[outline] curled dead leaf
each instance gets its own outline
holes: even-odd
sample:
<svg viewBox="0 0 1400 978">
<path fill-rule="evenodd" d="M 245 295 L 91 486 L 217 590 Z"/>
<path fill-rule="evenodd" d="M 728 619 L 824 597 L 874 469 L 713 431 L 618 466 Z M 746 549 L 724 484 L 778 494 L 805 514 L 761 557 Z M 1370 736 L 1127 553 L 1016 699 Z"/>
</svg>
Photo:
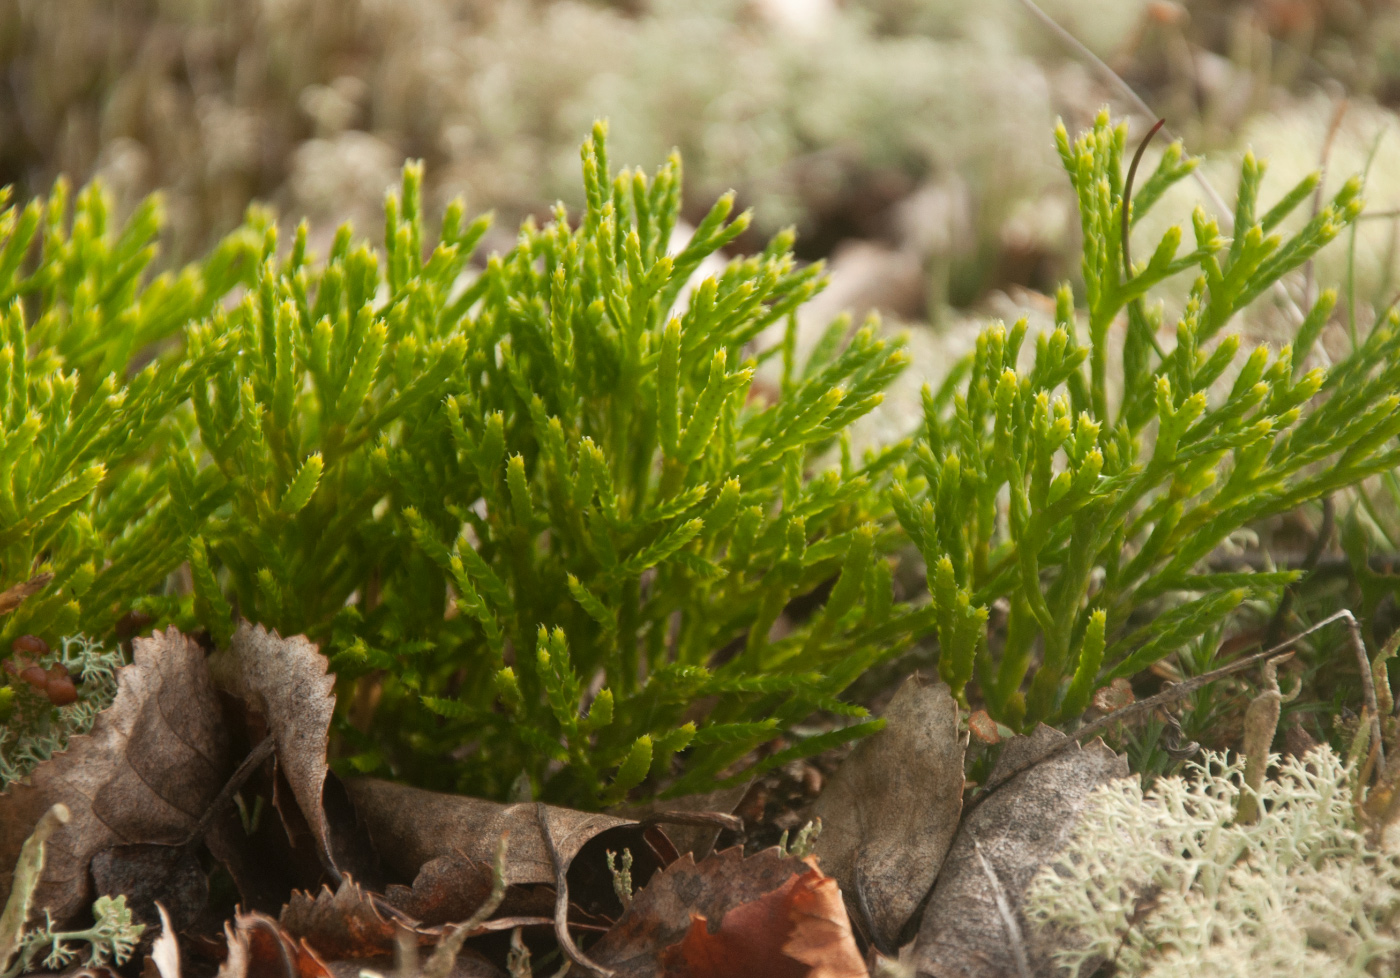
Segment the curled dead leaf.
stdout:
<svg viewBox="0 0 1400 978">
<path fill-rule="evenodd" d="M 320 857 L 337 881 L 342 869 L 337 863 L 330 824 L 323 803 L 328 768 L 329 730 L 335 707 L 334 677 L 328 674 L 328 661 L 304 635 L 286 638 L 243 620 L 226 648 L 210 657 L 210 669 L 217 684 L 263 717 L 276 742 L 276 758 L 315 841 Z"/>
<path fill-rule="evenodd" d="M 958 732 L 958 707 L 945 683 L 925 681 L 916 676 L 905 681 L 885 710 L 886 728 L 859 743 L 829 782 L 813 810 L 823 823 L 814 851 L 824 870 L 838 881 L 853 915 L 863 918 L 878 949 L 890 955 L 899 948 L 901 934 L 933 885 L 957 830 L 962 804 L 964 746 Z"/>
<path fill-rule="evenodd" d="M 35 899 L 35 907 L 49 911 L 57 924 L 66 924 L 94 899 L 88 870 L 94 854 L 119 844 L 139 842 L 179 843 L 190 832 L 220 789 L 228 772 L 227 746 L 203 650 L 173 628 L 133 642 L 133 663 L 117 672 L 118 691 L 112 705 L 97 716 L 90 733 L 71 738 L 68 749 L 36 767 L 27 779 L 0 795 L 0 892 L 9 892 L 16 857 L 31 828 L 52 804 L 64 803 L 73 818 L 54 835 Z"/>
<path fill-rule="evenodd" d="M 401 878 L 415 879 L 424 867 L 440 858 L 455 862 L 472 874 L 490 865 L 497 841 L 503 833 L 510 833 L 505 868 L 506 883 L 514 886 L 555 883 L 555 868 L 541 831 L 540 818 L 547 818 L 554 845 L 566 868 L 587 842 L 605 831 L 637 824 L 626 819 L 532 803 L 503 804 L 487 800 L 429 791 L 378 779 L 348 779 L 346 789 L 387 867 Z"/>
</svg>

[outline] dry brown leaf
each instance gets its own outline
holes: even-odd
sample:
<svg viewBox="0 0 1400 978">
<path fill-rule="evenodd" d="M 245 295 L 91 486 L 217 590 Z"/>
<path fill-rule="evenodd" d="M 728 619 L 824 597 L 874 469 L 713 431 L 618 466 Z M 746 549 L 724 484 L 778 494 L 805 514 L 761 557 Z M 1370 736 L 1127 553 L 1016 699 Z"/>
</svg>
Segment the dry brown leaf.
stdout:
<svg viewBox="0 0 1400 978">
<path fill-rule="evenodd" d="M 397 922 L 384 916 L 367 893 L 347 875 L 335 892 L 323 886 L 315 897 L 297 890 L 282 911 L 279 922 L 291 937 L 301 939 L 324 960 L 363 959 L 392 953 L 396 942 Z M 401 924 L 412 926 L 413 921 L 399 920 Z"/>
<path fill-rule="evenodd" d="M 869 978 L 853 936 L 839 888 L 833 878 L 824 876 L 813 864 L 805 873 L 790 877 L 778 889 L 728 911 L 720 921 L 709 921 L 702 915 L 692 914 L 690 926 L 681 942 L 664 950 L 661 956 L 665 978 L 749 978 L 758 974 L 768 978 Z"/>
<path fill-rule="evenodd" d="M 401 878 L 413 879 L 431 861 L 444 857 L 490 866 L 501 833 L 510 832 L 504 876 L 508 885 L 554 884 L 555 868 L 538 824 L 541 811 L 549 820 L 549 826 L 560 860 L 567 867 L 587 842 L 605 831 L 636 824 L 613 816 L 529 803 L 505 804 L 475 798 L 434 792 L 386 781 L 362 778 L 346 781 L 347 790 L 386 866 Z"/>
<path fill-rule="evenodd" d="M 275 920 L 261 913 L 237 913 L 234 920 L 224 923 L 229 955 L 218 972 L 217 978 L 331 978 L 331 972 L 321 958 L 302 941 L 292 938 Z"/>
<path fill-rule="evenodd" d="M 210 669 L 218 685 L 241 700 L 250 709 L 261 714 L 276 742 L 276 758 L 323 859 L 339 875 L 330 825 L 323 804 L 328 768 L 329 729 L 335 707 L 334 678 L 328 674 L 328 661 L 304 635 L 286 638 L 243 620 L 227 647 L 210 658 Z"/>
<path fill-rule="evenodd" d="M 118 691 L 112 706 L 98 715 L 90 733 L 71 738 L 68 749 L 38 766 L 24 782 L 12 786 L 0 799 L 0 892 L 8 892 L 19 848 L 41 815 L 54 803 L 67 804 L 73 819 L 54 834 L 35 901 L 36 908 L 49 910 L 56 923 L 66 924 L 94 899 L 88 873 L 92 856 L 117 844 L 142 842 L 181 843 L 221 788 L 229 768 L 225 738 L 203 651 L 173 628 L 133 642 L 133 664 L 118 670 Z"/>
<path fill-rule="evenodd" d="M 1077 823 L 1088 795 L 1095 787 L 1128 774 L 1126 761 L 1098 740 L 1084 746 L 1071 746 L 1020 772 L 969 811 L 947 856 L 924 913 L 913 958 L 920 978 L 1012 978 L 1022 973 L 1017 957 L 1024 961 L 1026 974 L 1046 978 L 1053 974 L 1051 935 L 1039 935 L 1027 926 L 1020 909 L 1026 889 L 1036 872 L 1064 849 Z M 997 783 L 999 774 L 1043 753 L 1066 736 L 1042 724 L 1030 735 L 1009 740 L 988 782 Z"/>
<path fill-rule="evenodd" d="M 54 575 L 49 572 L 45 572 L 10 587 L 0 592 L 0 615 L 9 614 L 18 608 L 23 601 L 37 593 L 52 581 Z"/>
<path fill-rule="evenodd" d="M 156 844 L 119 845 L 96 853 L 91 860 L 90 869 L 96 893 L 112 895 L 124 894 L 135 921 L 152 927 L 158 923 L 157 907 L 167 907 L 173 916 L 175 930 L 180 931 L 191 925 L 205 909 L 209 895 L 208 877 L 199 859 L 197 846 L 175 846 Z"/>
<path fill-rule="evenodd" d="M 427 925 L 439 925 L 466 919 L 483 903 L 491 891 L 493 880 L 491 865 L 476 862 L 456 854 L 435 857 L 420 868 L 411 887 L 395 884 L 387 886 L 384 896 L 388 904 Z"/>
<path fill-rule="evenodd" d="M 837 880 L 852 913 L 864 919 L 879 950 L 891 955 L 899 948 L 901 934 L 932 887 L 957 830 L 962 804 L 964 745 L 958 733 L 958 708 L 946 685 L 913 676 L 902 685 L 885 710 L 886 728 L 859 743 L 829 782 L 813 809 L 823 824 L 814 849 L 823 869 Z"/>
<path fill-rule="evenodd" d="M 821 874 L 815 870 L 800 878 L 793 892 L 790 915 L 792 930 L 783 948 L 784 954 L 810 967 L 805 978 L 868 978 L 868 972 L 854 938 L 842 894 L 835 879 Z"/>
<path fill-rule="evenodd" d="M 693 914 L 711 921 L 722 921 L 730 911 L 771 893 L 810 868 L 799 859 L 783 856 L 775 849 L 765 850 L 745 859 L 737 847 L 714 855 L 697 864 L 688 853 L 652 878 L 646 886 L 635 893 L 624 915 L 587 953 L 594 962 L 614 970 L 618 978 L 656 978 L 661 975 L 660 956 L 665 949 L 680 942 L 690 929 Z"/>
</svg>

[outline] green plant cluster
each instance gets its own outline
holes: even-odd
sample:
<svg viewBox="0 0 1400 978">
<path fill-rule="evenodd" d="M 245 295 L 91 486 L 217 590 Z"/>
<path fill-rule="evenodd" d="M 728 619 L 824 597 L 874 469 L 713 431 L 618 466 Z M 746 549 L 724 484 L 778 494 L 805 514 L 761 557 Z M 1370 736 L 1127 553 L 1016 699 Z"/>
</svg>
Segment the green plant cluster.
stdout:
<svg viewBox="0 0 1400 978">
<path fill-rule="evenodd" d="M 182 436 L 181 406 L 219 364 L 214 350 L 151 356 L 179 339 L 190 323 L 204 318 L 251 269 L 260 237 L 251 225 L 231 235 L 200 264 L 145 280 L 163 218 L 160 198 L 152 196 L 121 229 L 112 226 L 108 202 L 98 186 L 87 187 L 71 202 L 69 188 L 60 180 L 47 200 L 0 208 L 0 576 L 7 586 L 25 580 L 44 566 L 55 575 L 49 586 L 4 620 L 0 641 L 30 632 L 55 636 L 81 631 L 100 636 L 186 559 L 184 525 L 206 517 L 217 500 L 187 512 L 172 504 L 170 481 L 174 468 L 159 462 Z"/>
<path fill-rule="evenodd" d="M 891 601 L 889 570 L 875 555 L 896 541 L 877 527 L 888 506 L 879 492 L 901 450 L 815 468 L 848 423 L 872 409 L 906 358 L 866 328 L 847 340 L 843 323 L 801 374 L 791 368 L 792 312 L 819 287 L 820 266 L 796 267 L 788 233 L 679 298 L 694 270 L 748 225 L 722 197 L 679 254 L 665 254 L 680 204 L 679 163 L 673 158 L 649 180 L 639 172 L 610 177 L 601 127 L 582 153 L 588 205 L 575 226 L 561 209 L 546 227 L 524 226 L 515 250 L 497 258 L 459 295 L 451 288 L 466 254 L 449 210 L 439 248 L 421 264 L 416 169 L 407 169 L 402 196 L 388 202 L 385 297 L 372 312 L 348 289 L 342 307 L 326 303 L 328 277 L 317 283 L 315 308 L 299 312 L 296 273 L 264 276 L 245 322 L 275 404 L 275 354 L 306 320 L 345 332 L 342 399 L 385 390 L 385 409 L 313 441 L 312 419 L 327 417 L 315 393 L 285 412 L 292 460 L 319 446 L 326 468 L 307 511 L 285 524 L 303 543 L 302 577 L 282 591 L 249 541 L 260 514 L 226 530 L 249 553 L 241 596 L 264 620 L 283 621 L 279 596 L 319 589 L 331 617 L 335 668 L 381 696 L 360 766 L 400 763 L 376 745 L 401 737 L 417 777 L 504 792 L 522 770 L 547 797 L 602 803 L 618 800 L 650 774 L 669 775 L 672 756 L 687 749 L 687 772 L 671 790 L 710 784 L 717 773 L 821 707 L 861 716 L 835 696 L 888 647 L 876 641 Z M 749 346 L 766 327 L 787 320 L 788 341 L 759 354 L 789 357 L 780 390 L 755 391 Z M 819 615 L 778 641 L 769 636 L 788 601 L 833 578 L 837 580 Z M 860 734 L 867 723 L 800 746 L 801 753 Z M 353 495 L 327 481 L 363 471 Z M 416 390 L 397 437 L 382 434 Z M 477 750 L 449 766 L 438 760 L 475 741 Z M 386 497 L 392 518 L 370 520 L 375 502 Z M 338 611 L 354 587 L 361 597 Z M 367 268 L 369 251 L 349 258 Z"/>
<path fill-rule="evenodd" d="M 687 773 L 675 788 L 700 785 L 819 708 L 863 716 L 835 698 L 869 663 L 892 652 L 890 567 L 877 557 L 897 544 L 883 489 L 906 445 L 856 461 L 840 449 L 843 428 L 879 403 L 882 389 L 906 364 L 898 347 L 840 321 L 801 371 L 793 364 L 794 310 L 821 285 L 821 266 L 796 266 L 789 232 L 687 292 L 693 271 L 749 225 L 723 197 L 678 254 L 666 254 L 681 203 L 678 159 L 656 172 L 610 174 L 601 127 L 582 153 L 588 205 L 574 226 L 562 209 L 545 228 L 526 223 L 514 249 L 476 269 L 468 264 L 489 220 L 464 221 L 461 204 L 448 206 L 437 241 L 429 246 L 421 212 L 421 167 L 406 166 L 401 192 L 388 197 L 382 253 L 341 229 L 323 263 L 308 260 L 305 226 L 279 251 L 277 227 L 257 213 L 203 265 L 139 286 L 158 212 L 149 204 L 121 234 L 106 227 L 101 191 L 85 190 L 66 239 L 62 197 L 10 215 L 8 312 L 6 486 L 17 507 L 5 526 L 4 582 L 51 568 L 55 581 L 7 620 L 2 641 L 27 632 L 106 631 L 129 610 L 207 630 L 215 644 L 228 640 L 236 614 L 322 642 L 341 681 L 343 742 L 356 768 L 503 795 L 524 775 L 543 796 L 587 805 L 615 801 L 686 749 Z M 790 600 L 831 583 L 817 614 L 780 637 L 773 631 Z M 769 764 L 857 736 L 873 725 L 859 722 L 776 755 Z M 754 386 L 754 367 L 767 356 L 783 359 L 782 383 L 770 390 Z M 32 270 L 16 278 L 44 214 L 51 226 Z M 754 356 L 752 342 L 771 325 L 786 323 L 785 340 Z M 135 355 L 155 358 L 123 386 Z"/>
<path fill-rule="evenodd" d="M 838 319 L 805 363 L 796 363 L 796 309 L 822 285 L 822 268 L 794 262 L 789 231 L 701 282 L 694 273 L 749 226 L 723 196 L 680 249 L 670 247 L 681 204 L 680 162 L 674 157 L 653 174 L 610 171 L 602 126 L 582 148 L 585 209 L 524 226 L 509 253 L 472 259 L 489 223 L 449 204 L 434 242 L 424 226 L 420 165 L 386 201 L 382 250 L 341 228 L 323 261 L 308 255 L 305 224 L 287 241 L 260 210 L 200 264 L 145 281 L 160 213 L 150 201 L 123 231 L 110 226 L 101 190 L 84 190 L 69 218 L 65 192 L 3 213 L 0 285 L 6 327 L 0 355 L 0 589 L 52 571 L 53 582 L 2 621 L 0 656 L 20 633 L 108 635 L 132 611 L 227 640 L 239 615 L 322 643 L 338 679 L 337 753 L 350 768 L 499 797 L 524 793 L 590 807 L 617 802 L 638 788 L 683 793 L 835 745 L 879 726 L 839 696 L 865 670 L 929 634 L 938 638 L 942 676 L 1008 726 L 1075 719 L 1101 684 L 1135 673 L 1219 626 L 1246 596 L 1270 597 L 1290 573 L 1211 573 L 1208 555 L 1246 525 L 1395 465 L 1400 326 L 1392 317 L 1330 371 L 1299 369 L 1332 308 L 1330 293 L 1313 306 L 1292 347 L 1242 357 L 1225 324 L 1356 218 L 1359 188 L 1351 182 L 1292 239 L 1273 231 L 1315 188 L 1311 177 L 1270 210 L 1256 213 L 1261 164 L 1246 159 L 1232 240 L 1198 211 L 1194 249 L 1180 256 L 1180 230 L 1168 233 L 1148 260 L 1124 269 L 1124 132 L 1103 118 L 1076 141 L 1058 137 L 1083 212 L 1085 313 L 1062 290 L 1057 325 L 1024 357 L 1025 324 L 992 327 L 927 405 L 919 437 L 853 457 L 843 435 L 906 364 L 900 345 Z M 1168 351 L 1158 341 L 1162 312 L 1142 298 L 1153 285 L 1190 270 L 1199 275 Z M 932 602 L 894 603 L 890 555 L 911 539 L 926 558 Z M 1133 222 L 1195 164 L 1173 148 L 1136 194 Z M 850 720 L 804 738 L 793 730 L 818 709 Z M 780 738 L 789 742 L 743 768 L 755 748 Z M 759 382 L 754 370 L 771 359 L 775 380 Z"/>
<path fill-rule="evenodd" d="M 1241 359 L 1238 336 L 1220 333 L 1233 316 L 1332 240 L 1361 210 L 1359 181 L 1351 180 L 1299 232 L 1285 240 L 1274 228 L 1315 191 L 1319 177 L 1310 175 L 1267 211 L 1256 200 L 1264 166 L 1248 154 L 1243 162 L 1232 239 L 1198 208 L 1192 219 L 1196 247 L 1181 255 L 1181 228 L 1168 230 L 1148 260 L 1127 266 L 1124 231 L 1195 164 L 1174 145 L 1128 204 L 1122 167 L 1127 129 L 1101 114 L 1093 129 L 1072 142 L 1060 126 L 1058 148 L 1078 195 L 1083 231 L 1084 313 L 1075 310 L 1068 287 L 1059 292 L 1055 330 L 1037 337 L 1033 357 L 1021 357 L 1026 323 L 984 331 L 966 373 L 926 397 L 924 430 L 913 461 L 892 496 L 901 521 L 927 560 L 944 677 L 960 695 L 973 678 L 992 718 L 1016 727 L 1074 719 L 1086 708 L 1095 689 L 1117 677 L 1131 677 L 1218 626 L 1245 598 L 1271 596 L 1297 576 L 1287 571 L 1213 573 L 1206 559 L 1255 520 L 1290 509 L 1393 467 L 1400 459 L 1392 441 L 1400 429 L 1400 319 L 1391 314 L 1347 357 L 1328 368 L 1301 369 L 1337 298 L 1326 291 L 1311 308 L 1291 344 L 1274 353 L 1262 345 Z M 1150 287 L 1188 270 L 1196 276 L 1170 348 L 1161 346 L 1162 308 L 1142 301 Z M 991 608 L 1006 609 L 1001 628 L 989 627 Z M 1119 350 L 1110 334 L 1126 324 Z"/>
</svg>

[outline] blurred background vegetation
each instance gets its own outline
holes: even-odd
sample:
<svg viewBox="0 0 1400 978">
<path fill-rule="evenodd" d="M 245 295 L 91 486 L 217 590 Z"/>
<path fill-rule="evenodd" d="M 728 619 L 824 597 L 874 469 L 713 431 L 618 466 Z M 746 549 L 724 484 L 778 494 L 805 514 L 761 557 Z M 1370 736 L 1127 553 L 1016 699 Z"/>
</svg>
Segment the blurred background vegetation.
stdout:
<svg viewBox="0 0 1400 978">
<path fill-rule="evenodd" d="M 867 430 L 870 437 L 906 433 L 919 419 L 919 385 L 940 379 L 989 316 L 1051 322 L 1055 284 L 1077 278 L 1078 219 L 1050 137 L 1056 115 L 1077 131 L 1106 103 L 1132 117 L 1132 108 L 1105 76 L 1015 0 L 65 0 L 0 1 L 0 184 L 14 184 L 20 200 L 45 191 L 57 175 L 102 178 L 123 213 L 154 189 L 164 191 L 168 213 L 162 262 L 190 260 L 239 223 L 250 201 L 272 204 L 286 220 L 309 219 L 312 250 L 324 256 L 342 220 L 375 238 L 383 232 L 383 199 L 406 157 L 424 159 L 429 220 L 459 193 L 472 213 L 494 209 L 498 217 L 483 253 L 507 249 L 522 218 L 543 219 L 556 198 L 578 207 L 578 143 L 596 117 L 610 117 L 614 164 L 654 167 L 676 146 L 686 160 L 686 216 L 694 223 L 717 194 L 732 187 L 757 220 L 731 251 L 755 251 L 781 226 L 795 225 L 801 258 L 828 260 L 832 285 L 802 312 L 801 348 L 840 311 L 884 313 L 887 330 L 909 326 L 913 364 Z M 1383 0 L 1043 0 L 1042 8 L 1126 80 L 1205 163 L 1203 173 L 1228 192 L 1246 148 L 1271 162 L 1260 197 L 1271 199 L 1320 166 L 1327 196 L 1353 173 L 1366 173 L 1367 216 L 1286 288 L 1299 303 L 1320 284 L 1341 286 L 1344 298 L 1313 356 L 1336 359 L 1396 299 L 1400 198 L 1400 4 Z M 1391 567 L 1400 551 L 1400 483 L 1393 476 L 1328 505 L 1272 521 L 1219 560 L 1294 567 L 1312 563 L 1312 583 L 1287 601 L 1293 625 L 1345 604 L 1371 617 L 1369 640 L 1383 639 L 1400 621 Z M 1294 329 L 1280 297 L 1238 325 L 1250 340 L 1276 340 Z M 1294 711 L 1325 715 L 1335 681 L 1310 659 L 1311 694 Z M 1222 649 L 1214 642 L 1182 658 L 1184 672 L 1205 670 Z M 1259 607 L 1257 630 L 1279 631 L 1287 616 Z M 1223 719 L 1204 700 L 1189 735 Z M 1174 280 L 1156 296 L 1171 306 L 1191 283 Z M 1180 217 L 1191 201 L 1178 199 L 1154 213 Z M 1205 199 L 1188 181 L 1172 193 Z M 1152 121 L 1134 115 L 1134 142 Z"/>
<path fill-rule="evenodd" d="M 464 192 L 469 212 L 496 209 L 503 245 L 520 219 L 576 197 L 577 143 L 595 117 L 610 116 L 616 162 L 655 166 L 673 146 L 683 151 L 693 215 L 731 186 L 758 215 L 748 248 L 782 225 L 796 224 L 803 257 L 832 257 L 866 288 L 836 297 L 849 304 L 877 304 L 907 320 L 937 320 L 1019 286 L 1046 292 L 1072 271 L 1074 210 L 1052 149 L 1049 125 L 1061 114 L 1072 132 L 1116 93 L 1014 0 L 251 0 L 234 4 L 205 0 L 9 0 L 0 9 L 0 182 L 15 184 L 20 198 L 45 191 L 58 172 L 80 181 L 99 174 L 126 208 L 154 189 L 168 194 L 167 260 L 196 256 L 238 223 L 249 200 L 266 201 L 291 220 L 306 216 L 325 245 L 342 219 L 373 235 L 382 220 L 382 198 L 407 156 L 426 160 L 430 205 Z M 1124 75 L 1195 151 L 1230 160 L 1248 145 L 1272 161 L 1279 188 L 1313 167 L 1339 100 L 1350 102 L 1332 143 L 1332 184 L 1361 167 L 1400 99 L 1400 12 L 1384 0 L 1045 0 L 1044 9 Z M 1368 192 L 1372 211 L 1400 204 L 1393 149 L 1382 139 Z M 1393 255 L 1371 257 L 1368 235 L 1363 285 L 1378 286 Z M 1390 229 L 1375 226 L 1380 252 Z"/>
<path fill-rule="evenodd" d="M 193 258 L 237 224 L 250 200 L 269 202 L 289 220 L 308 217 L 321 254 L 342 220 L 375 237 L 382 225 L 382 199 L 406 157 L 426 161 L 429 208 L 464 193 L 469 212 L 496 210 L 495 248 L 507 248 L 519 220 L 562 200 L 576 206 L 577 143 L 595 117 L 610 117 L 616 162 L 655 166 L 673 146 L 684 154 L 691 219 L 730 187 L 758 218 L 736 250 L 754 249 L 780 226 L 796 225 L 800 256 L 832 260 L 833 286 L 807 317 L 823 324 L 835 311 L 877 308 L 899 320 L 955 327 L 965 312 L 1049 311 L 1039 296 L 1074 274 L 1076 220 L 1049 134 L 1057 114 L 1075 131 L 1104 103 L 1128 110 L 1105 80 L 1014 0 L 254 0 L 234 4 L 207 0 L 9 0 L 0 9 L 0 184 L 14 184 L 20 198 L 46 191 L 55 176 L 101 177 L 125 210 L 156 188 L 167 194 L 166 262 Z M 1315 167 L 1331 124 L 1329 191 L 1376 154 L 1367 193 L 1372 212 L 1400 208 L 1400 135 L 1391 124 L 1400 91 L 1400 11 L 1388 0 L 1045 0 L 1044 10 L 1126 77 L 1187 143 L 1227 174 L 1247 146 L 1274 164 L 1263 194 L 1272 195 Z M 1357 245 L 1357 292 L 1371 302 L 1391 285 L 1395 221 L 1371 220 Z M 938 348 L 958 337 L 920 333 L 914 345 L 925 364 L 904 382 L 909 393 L 939 372 Z M 1346 248 L 1334 247 L 1317 272 L 1324 281 L 1340 279 Z"/>
</svg>

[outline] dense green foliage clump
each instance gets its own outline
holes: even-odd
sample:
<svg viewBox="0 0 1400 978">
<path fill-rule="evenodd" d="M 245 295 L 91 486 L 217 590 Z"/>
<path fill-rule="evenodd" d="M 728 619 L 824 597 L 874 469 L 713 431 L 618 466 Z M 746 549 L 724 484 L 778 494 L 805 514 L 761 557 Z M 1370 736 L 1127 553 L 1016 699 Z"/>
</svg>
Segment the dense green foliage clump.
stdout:
<svg viewBox="0 0 1400 978">
<path fill-rule="evenodd" d="M 1315 187 L 1310 178 L 1269 211 L 1256 213 L 1261 165 L 1246 159 L 1232 240 L 1198 211 L 1189 253 L 1174 228 L 1146 262 L 1124 269 L 1124 131 L 1103 119 L 1075 142 L 1058 138 L 1083 214 L 1086 313 L 1061 291 L 1057 327 L 1021 357 L 1027 325 L 993 326 L 927 405 L 919 437 L 853 458 L 843 435 L 906 364 L 899 346 L 839 319 L 799 365 L 794 311 L 821 286 L 821 267 L 795 264 L 790 233 L 700 282 L 693 273 L 748 226 L 723 197 L 681 248 L 671 246 L 680 206 L 680 163 L 612 175 L 600 127 L 582 149 L 586 208 L 524 227 L 510 252 L 471 263 L 488 223 L 448 205 L 435 243 L 424 229 L 420 168 L 411 164 L 386 205 L 382 251 L 340 229 L 324 262 L 309 256 L 304 225 L 287 243 L 259 210 L 202 264 L 144 282 L 160 220 L 153 200 L 121 232 L 109 226 L 101 191 L 89 187 L 68 218 L 65 191 L 1 216 L 0 590 L 51 571 L 54 579 L 4 620 L 0 649 L 21 633 L 107 635 L 132 619 L 201 629 L 223 644 L 238 615 L 321 642 L 339 679 L 338 754 L 352 768 L 496 796 L 522 792 L 587 806 L 617 802 L 638 786 L 680 793 L 753 771 L 753 748 L 783 736 L 790 742 L 758 763 L 771 767 L 876 728 L 839 695 L 864 671 L 928 635 L 938 641 L 941 671 L 959 696 L 1014 727 L 1078 717 L 1100 685 L 1143 669 L 1219 625 L 1246 596 L 1271 598 L 1292 574 L 1210 574 L 1207 556 L 1242 527 L 1395 465 L 1400 326 L 1388 319 L 1330 371 L 1300 369 L 1334 302 L 1318 300 L 1289 348 L 1239 358 L 1226 322 L 1356 218 L 1359 188 L 1352 182 L 1287 242 L 1274 229 Z M 1151 286 L 1191 269 L 1198 274 L 1170 350 L 1158 338 L 1163 313 L 1142 299 Z M 909 539 L 926 558 L 932 601 L 894 602 L 890 556 Z M 1133 221 L 1194 165 L 1173 148 L 1130 205 Z M 852 720 L 804 740 L 793 729 L 818 709 Z M 754 370 L 771 358 L 775 380 L 759 383 Z M 1109 335 L 1126 320 L 1120 356 Z"/>
<path fill-rule="evenodd" d="M 280 255 L 276 227 L 258 214 L 205 265 L 138 288 L 156 212 L 149 205 L 119 238 L 106 231 L 99 191 L 86 191 L 66 242 L 61 200 L 10 216 L 10 290 L 34 296 L 9 307 L 6 472 L 18 518 L 6 525 L 5 583 L 23 579 L 38 560 L 56 571 L 54 582 L 7 621 L 4 634 L 106 631 L 129 609 L 206 628 L 216 643 L 227 640 L 235 613 L 323 643 L 340 678 L 351 764 L 435 785 L 504 794 L 523 771 L 546 796 L 590 804 L 618 798 L 686 748 L 689 784 L 699 784 L 820 707 L 862 715 L 834 698 L 871 661 L 892 651 L 890 568 L 875 555 L 893 545 L 882 486 L 903 446 L 856 462 L 836 448 L 844 426 L 871 409 L 906 359 L 896 347 L 840 322 L 801 372 L 792 365 L 793 311 L 820 286 L 820 266 L 796 267 L 787 234 L 679 298 L 694 269 L 748 226 L 724 197 L 677 255 L 666 254 L 680 206 L 679 161 L 671 160 L 649 181 L 640 173 L 609 174 L 601 128 L 583 150 L 588 206 L 576 227 L 562 211 L 543 229 L 526 224 L 515 249 L 474 272 L 467 263 L 488 222 L 449 206 L 436 244 L 425 250 L 418 167 L 406 167 L 402 192 L 387 199 L 385 251 L 377 253 L 342 227 L 324 264 L 309 263 L 304 228 Z M 837 577 L 823 611 L 778 641 L 769 633 L 789 600 Z M 183 327 L 185 339 L 122 387 L 131 359 Z M 52 226 L 34 271 L 15 278 L 42 213 Z M 754 390 L 754 367 L 765 356 L 784 358 L 780 389 Z M 768 326 L 787 322 L 786 339 L 753 358 L 749 347 Z M 861 733 L 865 723 L 797 748 L 808 751 Z M 171 574 L 188 559 L 189 587 Z"/>
<path fill-rule="evenodd" d="M 1292 509 L 1395 466 L 1400 457 L 1392 441 L 1400 430 L 1400 319 L 1392 314 L 1331 369 L 1301 369 L 1337 298 L 1325 291 L 1298 328 L 1294 342 L 1273 354 L 1262 344 L 1240 362 L 1238 335 L 1219 335 L 1232 316 L 1317 252 L 1360 214 L 1359 181 L 1352 181 L 1287 241 L 1275 228 L 1315 191 L 1319 177 L 1312 174 L 1266 212 L 1256 202 L 1264 165 L 1246 155 L 1231 239 L 1200 209 L 1193 216 L 1195 249 L 1180 256 L 1181 228 L 1166 233 L 1149 259 L 1126 268 L 1123 234 L 1153 203 L 1196 165 L 1173 146 L 1129 205 L 1124 196 L 1125 126 L 1111 127 L 1106 114 L 1073 143 L 1061 126 L 1056 139 L 1079 200 L 1084 239 L 1085 313 L 1075 312 L 1068 287 L 1059 292 L 1056 329 L 1038 337 L 1029 369 L 1020 356 L 1026 324 L 983 332 L 965 378 L 926 398 L 925 426 L 908 478 L 894 490 L 901 521 L 927 559 L 945 679 L 960 693 L 973 678 L 991 716 L 1016 727 L 1074 719 L 1085 710 L 1095 689 L 1117 677 L 1131 677 L 1212 631 L 1247 597 L 1269 598 L 1298 576 L 1290 571 L 1212 573 L 1203 564 L 1228 538 L 1258 519 Z M 1197 273 L 1169 350 L 1160 345 L 1162 310 L 1141 300 L 1151 286 L 1186 270 Z M 1007 617 L 993 640 L 988 627 L 990 607 L 1004 601 Z M 1126 330 L 1117 353 L 1110 335 L 1126 308 Z"/>
</svg>

